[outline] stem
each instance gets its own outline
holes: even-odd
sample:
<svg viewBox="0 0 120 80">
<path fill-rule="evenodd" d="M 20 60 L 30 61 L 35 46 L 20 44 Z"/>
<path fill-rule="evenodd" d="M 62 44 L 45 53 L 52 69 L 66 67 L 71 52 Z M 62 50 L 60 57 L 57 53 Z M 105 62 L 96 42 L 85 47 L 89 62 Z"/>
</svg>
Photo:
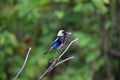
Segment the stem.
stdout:
<svg viewBox="0 0 120 80">
<path fill-rule="evenodd" d="M 38 80 L 42 80 L 45 76 L 53 70 L 53 68 L 62 63 L 67 61 L 68 60 L 73 59 L 75 57 L 70 57 L 58 63 L 56 62 L 64 55 L 62 54 L 66 54 L 65 53 L 69 48 L 73 42 L 77 41 L 79 38 L 77 38 L 74 40 L 70 42 L 70 43 L 65 50 L 64 50 L 66 42 L 67 42 L 70 36 L 70 35 L 69 33 L 65 40 L 64 45 L 63 43 L 62 49 L 58 54 L 57 56 L 52 63 L 48 68 L 38 79 Z"/>
<path fill-rule="evenodd" d="M 72 44 L 80 38 L 77 38 L 72 41 L 71 42 L 64 51 L 59 57 L 59 59 L 62 57 Z"/>
<path fill-rule="evenodd" d="M 59 62 L 55 65 L 55 67 L 69 60 L 75 58 L 73 56 L 71 57 L 69 57 Z"/>
<path fill-rule="evenodd" d="M 13 80 L 16 80 L 17 78 L 23 70 L 26 64 L 29 54 L 31 50 L 31 48 L 30 46 L 26 55 L 26 57 L 22 66 L 17 74 Z"/>
</svg>

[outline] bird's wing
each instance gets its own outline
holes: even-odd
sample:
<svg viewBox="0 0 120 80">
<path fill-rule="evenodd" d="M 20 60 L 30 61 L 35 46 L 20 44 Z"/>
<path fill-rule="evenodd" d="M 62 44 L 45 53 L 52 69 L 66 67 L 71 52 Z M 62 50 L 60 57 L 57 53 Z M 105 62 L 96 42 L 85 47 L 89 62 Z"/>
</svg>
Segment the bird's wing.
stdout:
<svg viewBox="0 0 120 80">
<path fill-rule="evenodd" d="M 52 44 L 52 45 L 56 43 L 59 39 L 58 37 L 57 37 Z"/>
<path fill-rule="evenodd" d="M 52 50 L 53 49 L 53 45 L 60 39 L 57 37 L 52 44 L 49 50 L 48 50 L 43 54 L 46 54 Z"/>
</svg>

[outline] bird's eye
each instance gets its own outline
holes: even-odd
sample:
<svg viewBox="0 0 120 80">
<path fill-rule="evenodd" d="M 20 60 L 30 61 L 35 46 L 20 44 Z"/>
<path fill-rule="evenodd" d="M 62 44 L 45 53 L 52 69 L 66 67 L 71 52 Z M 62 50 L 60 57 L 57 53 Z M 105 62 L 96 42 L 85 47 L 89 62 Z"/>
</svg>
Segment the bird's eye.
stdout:
<svg viewBox="0 0 120 80">
<path fill-rule="evenodd" d="M 63 35 L 66 35 L 66 32 L 65 31 L 61 33 L 65 34 Z"/>
<path fill-rule="evenodd" d="M 63 31 L 62 33 L 64 34 L 66 32 Z"/>
</svg>

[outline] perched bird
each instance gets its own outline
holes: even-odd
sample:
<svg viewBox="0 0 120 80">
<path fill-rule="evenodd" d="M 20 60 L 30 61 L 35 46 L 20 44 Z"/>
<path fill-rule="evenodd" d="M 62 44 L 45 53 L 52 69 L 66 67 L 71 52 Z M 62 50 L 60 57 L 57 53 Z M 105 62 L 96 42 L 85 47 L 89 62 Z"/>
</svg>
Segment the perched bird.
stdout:
<svg viewBox="0 0 120 80">
<path fill-rule="evenodd" d="M 48 50 L 43 54 L 46 54 L 50 52 L 51 50 L 60 48 L 63 44 L 65 39 L 66 32 L 63 30 L 59 30 L 59 31 L 56 38 L 52 44 L 49 50 Z"/>
</svg>

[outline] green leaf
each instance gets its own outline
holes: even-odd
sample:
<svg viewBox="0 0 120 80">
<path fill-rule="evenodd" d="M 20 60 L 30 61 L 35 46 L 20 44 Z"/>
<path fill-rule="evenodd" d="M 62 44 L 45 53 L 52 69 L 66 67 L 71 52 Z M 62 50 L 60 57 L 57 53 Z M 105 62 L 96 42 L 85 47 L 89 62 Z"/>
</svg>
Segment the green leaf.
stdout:
<svg viewBox="0 0 120 80">
<path fill-rule="evenodd" d="M 91 13 L 94 9 L 94 6 L 90 3 L 86 3 L 82 4 L 84 3 L 80 3 L 78 4 L 74 6 L 76 7 L 73 7 L 73 11 L 78 12 L 83 12 L 87 14 Z"/>
<path fill-rule="evenodd" d="M 84 10 L 83 9 L 83 5 L 81 4 L 78 4 L 72 9 L 76 12 Z"/>
<path fill-rule="evenodd" d="M 56 2 L 62 2 L 67 3 L 71 0 L 53 0 Z"/>
<path fill-rule="evenodd" d="M 5 42 L 5 37 L 1 32 L 0 34 L 0 45 L 3 45 Z"/>
<path fill-rule="evenodd" d="M 87 46 L 88 44 L 89 42 L 90 44 L 91 38 L 88 34 L 87 34 L 83 32 L 76 32 L 75 31 L 74 36 L 80 38 L 80 46 L 83 47 Z"/>
<path fill-rule="evenodd" d="M 111 21 L 107 21 L 105 24 L 105 29 L 108 30 L 109 29 L 111 25 Z"/>
<path fill-rule="evenodd" d="M 18 43 L 17 42 L 16 36 L 12 33 L 8 32 L 4 32 L 4 33 L 6 37 L 6 42 L 12 45 L 13 46 L 17 46 Z"/>
<path fill-rule="evenodd" d="M 89 53 L 88 54 L 86 57 L 86 63 L 89 63 L 96 60 L 100 55 L 100 51 L 95 51 L 97 52 Z"/>
<path fill-rule="evenodd" d="M 5 53 L 9 54 L 10 55 L 14 54 L 13 53 L 13 48 L 9 46 L 8 45 L 5 49 Z"/>
<path fill-rule="evenodd" d="M 6 80 L 7 76 L 4 70 L 3 66 L 0 66 L 0 79 L 2 80 Z"/>
<path fill-rule="evenodd" d="M 96 71 L 100 69 L 101 66 L 105 64 L 105 59 L 103 58 L 99 58 L 101 59 L 97 60 L 95 66 L 94 64 L 94 68 Z"/>
<path fill-rule="evenodd" d="M 96 6 L 98 11 L 104 14 L 108 12 L 108 11 L 105 5 L 104 4 L 104 0 L 92 0 L 93 4 Z"/>
<path fill-rule="evenodd" d="M 62 19 L 64 16 L 64 12 L 62 11 L 55 11 L 55 15 L 56 15 L 58 19 Z"/>
<path fill-rule="evenodd" d="M 5 57 L 5 53 L 2 51 L 0 51 L 0 63 L 3 64 L 4 64 Z"/>
</svg>

